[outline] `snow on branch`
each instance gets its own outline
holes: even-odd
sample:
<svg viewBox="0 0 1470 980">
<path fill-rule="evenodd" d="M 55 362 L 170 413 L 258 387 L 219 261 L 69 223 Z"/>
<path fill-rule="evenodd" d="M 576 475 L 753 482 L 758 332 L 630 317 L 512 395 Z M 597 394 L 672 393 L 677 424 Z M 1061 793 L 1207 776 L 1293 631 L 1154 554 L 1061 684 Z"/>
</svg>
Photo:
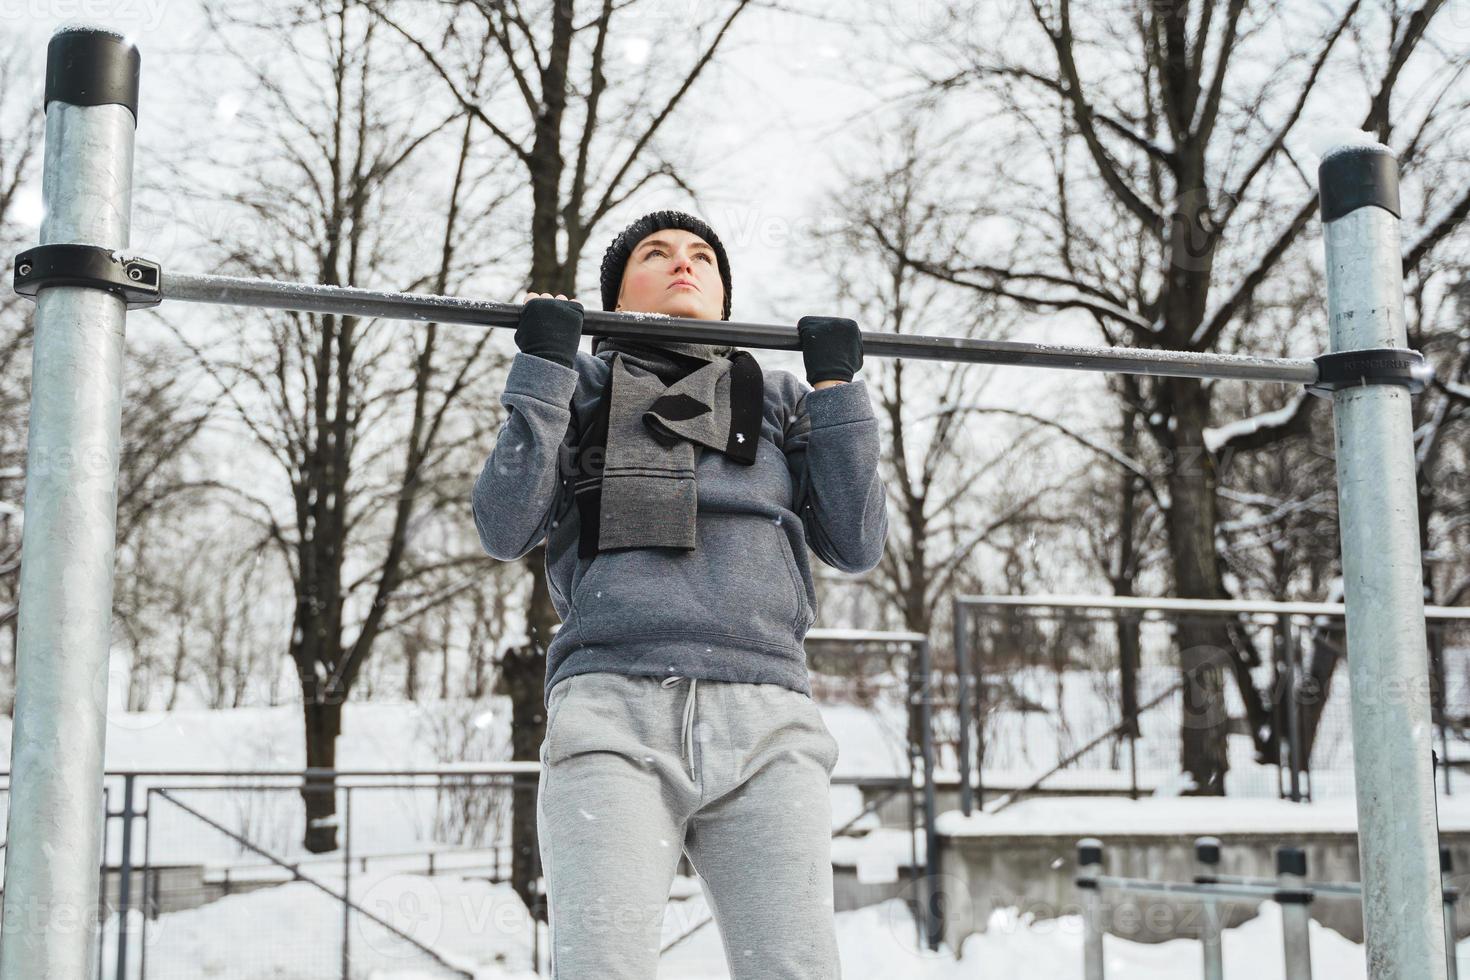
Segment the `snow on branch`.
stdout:
<svg viewBox="0 0 1470 980">
<path fill-rule="evenodd" d="M 1285 500 L 1268 512 L 1232 520 L 1223 521 L 1217 526 L 1220 533 L 1239 533 L 1273 527 L 1289 516 L 1305 511 L 1317 511 L 1325 513 L 1325 509 L 1335 498 L 1335 490 L 1320 490 L 1303 499 Z"/>
<path fill-rule="evenodd" d="M 1203 435 L 1205 446 L 1210 453 L 1218 453 L 1221 449 L 1234 443 L 1263 443 L 1271 441 L 1269 437 L 1289 434 L 1293 427 L 1300 423 L 1299 414 L 1311 404 L 1306 400 L 1313 397 L 1303 388 L 1296 393 L 1290 402 L 1277 409 L 1229 422 L 1222 426 L 1205 429 Z"/>
</svg>

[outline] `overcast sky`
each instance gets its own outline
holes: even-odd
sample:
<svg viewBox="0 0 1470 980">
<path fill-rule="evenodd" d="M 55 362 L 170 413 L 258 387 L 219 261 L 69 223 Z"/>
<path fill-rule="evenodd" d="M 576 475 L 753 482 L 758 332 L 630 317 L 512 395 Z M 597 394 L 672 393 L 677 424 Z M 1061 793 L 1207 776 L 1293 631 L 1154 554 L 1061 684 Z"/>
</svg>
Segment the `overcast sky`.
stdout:
<svg viewBox="0 0 1470 980">
<path fill-rule="evenodd" d="M 689 139 L 685 176 L 701 193 L 704 208 L 696 209 L 669 181 L 636 196 L 622 212 L 600 225 L 583 256 L 577 298 L 598 309 L 596 269 L 608 241 L 631 217 L 660 207 L 698 210 L 722 237 L 733 263 L 735 319 L 792 323 L 804 313 L 848 313 L 834 307 L 819 269 L 808 268 L 802 246 L 824 194 L 837 185 L 839 165 L 857 169 L 870 154 L 879 103 L 913 84 L 893 63 L 903 57 L 903 45 L 943 8 L 941 0 L 796 0 L 802 15 L 757 8 L 743 14 L 715 64 L 708 68 L 663 136 L 671 142 Z M 152 161 L 208 158 L 212 135 L 227 136 L 241 97 L 232 80 L 243 71 L 219 44 L 193 0 L 0 0 L 5 30 L 18 29 L 34 59 L 34 102 L 39 105 L 46 40 L 58 25 L 83 21 L 109 27 L 133 37 L 143 54 L 143 84 L 135 164 L 134 249 L 179 270 L 206 271 L 169 219 L 171 209 L 190 206 Z M 644 0 L 624 13 L 610 55 L 632 66 L 665 62 L 682 75 L 693 57 L 695 42 L 676 28 L 686 23 L 714 24 L 726 6 L 707 0 Z M 1028 317 L 1025 340 L 1097 343 L 1096 333 L 1080 317 Z M 1307 120 L 1298 128 L 1296 158 L 1313 173 L 1322 127 Z M 1074 392 L 1082 380 L 1069 372 L 1047 372 L 1026 379 L 1027 391 L 1055 384 Z M 32 184 L 20 210 L 23 218 L 40 219 L 39 184 Z M 779 367 L 799 367 L 799 355 L 765 351 L 760 359 Z M 448 111 L 449 96 L 441 92 L 434 111 Z M 484 297 L 513 302 L 513 294 Z"/>
<path fill-rule="evenodd" d="M 842 313 L 810 293 L 814 273 L 795 264 L 822 193 L 836 184 L 836 163 L 853 160 L 874 104 L 904 82 L 901 74 L 861 54 L 874 44 L 873 36 L 827 20 L 829 9 L 850 19 L 853 7 L 824 0 L 801 0 L 802 16 L 756 8 L 742 15 L 718 58 L 687 97 L 678 126 L 701 122 L 686 176 L 702 195 L 703 216 L 720 235 L 731 257 L 735 319 L 793 321 L 804 313 Z M 7 30 L 17 27 L 33 62 L 34 102 L 39 106 L 46 42 L 57 26 L 85 23 L 109 27 L 132 38 L 142 53 L 143 74 L 135 155 L 134 249 L 180 270 L 205 271 L 167 219 L 168 211 L 188 202 L 162 202 L 172 191 L 152 185 L 151 158 L 182 159 L 193 153 L 209 153 L 209 133 L 225 131 L 237 100 L 229 80 L 242 71 L 213 37 L 197 4 L 185 0 L 0 0 L 0 16 L 9 11 Z M 674 57 L 659 48 L 671 26 L 683 21 L 712 22 L 720 7 L 700 0 L 644 0 L 645 16 L 625 19 L 611 54 L 631 65 L 668 60 L 673 71 L 685 72 L 695 49 L 687 37 Z M 657 190 L 638 195 L 617 219 L 600 225 L 584 255 L 578 293 L 591 309 L 601 307 L 594 274 L 608 240 L 633 216 L 662 207 L 696 210 L 684 193 L 665 180 Z M 41 212 L 39 183 L 21 201 L 21 219 L 38 224 Z M 799 366 L 799 356 L 766 351 L 761 359 L 781 368 Z M 889 0 L 875 0 L 863 14 L 886 17 Z M 674 140 L 678 127 L 667 126 L 665 135 Z M 13 16 L 23 6 L 30 16 Z"/>
</svg>

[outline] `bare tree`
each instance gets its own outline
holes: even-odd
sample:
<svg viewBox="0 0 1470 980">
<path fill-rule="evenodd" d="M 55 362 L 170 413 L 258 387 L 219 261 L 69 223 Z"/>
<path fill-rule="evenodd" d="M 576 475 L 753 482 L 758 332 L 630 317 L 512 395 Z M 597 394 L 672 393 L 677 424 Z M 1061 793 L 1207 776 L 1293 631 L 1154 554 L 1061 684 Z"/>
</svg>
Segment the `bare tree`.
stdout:
<svg viewBox="0 0 1470 980">
<path fill-rule="evenodd" d="M 1079 419 L 1080 396 L 1060 411 L 1009 408 L 1005 386 L 1016 374 L 971 363 L 873 359 L 864 368 L 886 433 L 883 465 L 895 515 L 886 552 L 877 569 L 850 587 L 865 594 L 864 608 L 896 611 L 902 628 L 941 638 L 935 650 L 935 677 L 955 676 L 947 598 L 957 592 L 985 591 L 986 584 L 1020 592 L 1061 569 L 1045 567 L 1049 557 L 1075 545 L 1073 528 L 1105 522 L 1080 522 L 1073 508 L 1080 487 L 1099 475 L 1143 469 L 1088 434 Z M 922 251 L 932 260 L 959 261 L 967 231 L 985 217 L 985 206 L 955 208 L 950 189 L 976 181 L 968 158 L 948 151 L 953 135 L 944 122 L 922 108 L 885 130 L 880 123 L 862 144 L 875 149 L 875 161 L 864 161 L 862 175 L 847 172 L 819 227 L 831 229 L 810 241 L 812 263 L 826 266 L 842 305 L 869 330 L 992 338 L 1010 330 L 1017 315 L 992 297 L 936 280 L 911 267 L 902 256 Z M 1018 705 L 1014 690 L 982 679 L 986 712 Z M 959 732 L 953 725 L 946 735 L 953 743 Z"/>
<path fill-rule="evenodd" d="M 466 549 L 434 552 L 425 533 L 451 499 L 438 488 L 469 464 L 459 458 L 494 422 L 462 418 L 475 377 L 493 367 L 488 331 L 443 331 L 434 323 L 411 328 L 348 316 L 281 313 L 242 316 L 236 353 L 212 350 L 175 323 L 175 334 L 205 370 L 255 447 L 283 478 L 284 503 L 254 469 L 214 483 L 253 521 L 257 536 L 246 548 L 268 546 L 290 578 L 295 607 L 288 647 L 300 683 L 307 766 L 332 770 L 343 707 L 379 641 L 470 588 L 481 555 Z M 506 199 L 505 182 L 477 155 L 476 120 L 457 105 L 437 116 L 423 112 L 421 76 L 395 65 L 393 41 L 363 4 L 322 0 L 281 11 L 209 6 L 217 37 L 252 74 L 256 94 L 237 123 L 243 188 L 221 192 L 227 207 L 246 215 L 248 236 L 222 243 L 225 265 L 238 273 L 338 285 L 385 286 L 442 293 L 454 291 L 490 259 L 488 222 Z M 319 853 L 336 848 L 335 795 L 329 781 L 304 786 L 306 849 Z M 260 42 L 279 54 L 265 67 L 249 55 Z M 424 252 L 424 232 L 431 228 L 438 247 Z M 422 586 L 442 575 L 433 594 Z"/>
<path fill-rule="evenodd" d="M 987 192 L 1017 220 L 1017 239 L 1008 256 L 990 254 L 958 262 L 901 252 L 915 266 L 936 278 L 1004 299 L 1023 310 L 1085 314 L 1108 344 L 1195 351 L 1243 349 L 1256 305 L 1285 290 L 1318 205 L 1313 179 L 1302 170 L 1291 144 L 1299 123 L 1318 104 L 1333 112 L 1345 102 L 1342 62 L 1356 52 L 1364 78 L 1361 125 L 1398 149 L 1406 175 L 1418 166 L 1427 116 L 1462 114 L 1433 100 L 1390 111 L 1395 92 L 1428 72 L 1434 86 L 1454 85 L 1466 55 L 1424 42 L 1444 0 L 1374 11 L 1360 0 L 1324 15 L 1281 3 L 1249 8 L 1243 0 L 1142 0 L 1083 11 L 1068 0 L 1027 0 L 1025 7 L 979 4 L 973 12 L 988 30 L 950 30 L 927 49 L 944 63 L 941 72 L 921 68 L 926 98 L 990 99 L 1009 123 L 986 130 L 1015 162 Z M 1230 595 L 1219 544 L 1219 454 L 1262 450 L 1305 430 L 1317 399 L 1299 394 L 1290 411 L 1214 446 L 1207 444 L 1217 386 L 1191 379 L 1132 379 L 1120 390 L 1165 464 L 1166 525 L 1174 592 L 1209 600 Z M 1182 623 L 1178 638 L 1186 695 L 1181 764 L 1201 794 L 1222 793 L 1227 763 L 1222 684 L 1229 673 L 1241 687 L 1258 750 L 1270 742 L 1269 711 L 1249 679 L 1259 655 L 1235 634 L 1199 621 Z M 1464 208 L 1452 206 L 1405 260 L 1412 267 L 1457 228 Z M 1028 38 L 1036 41 L 1047 57 L 1021 59 Z M 1039 180 L 1028 179 L 1038 162 L 1050 165 Z"/>
<path fill-rule="evenodd" d="M 201 483 L 188 475 L 197 459 L 197 442 L 212 416 L 212 407 L 196 405 L 180 376 L 179 354 L 135 329 L 126 340 L 117 482 L 114 629 L 135 637 L 148 628 L 128 598 L 161 585 L 168 572 L 143 543 L 151 536 L 169 538 L 177 535 L 201 489 Z M 6 289 L 0 300 L 0 628 L 11 634 L 10 682 L 14 682 L 27 434 L 29 417 L 34 305 Z M 35 78 L 33 60 L 17 41 L 0 54 L 0 246 L 8 256 L 36 244 L 31 205 L 38 205 L 44 118 L 31 99 L 35 87 L 23 81 Z"/>
<path fill-rule="evenodd" d="M 1048 488 L 1025 492 L 995 509 L 979 491 L 1025 439 L 996 455 L 982 455 L 966 422 L 987 412 L 982 393 L 991 380 L 978 365 L 926 360 L 915 364 L 897 359 L 869 359 L 863 367 L 886 433 L 883 462 L 897 517 L 881 564 L 862 583 L 899 614 L 902 629 L 929 632 L 938 605 L 1000 527 L 1023 523 Z M 870 176 L 849 175 L 826 209 L 832 220 L 810 244 L 813 261 L 827 265 L 840 305 L 869 330 L 897 333 L 941 333 L 958 336 L 994 335 L 1004 324 L 994 316 L 994 302 L 966 298 L 958 290 L 923 276 L 878 240 L 900 241 L 904 251 L 923 245 L 930 250 L 945 249 L 959 220 L 936 205 L 930 196 L 956 177 L 941 172 L 944 165 L 935 148 L 943 139 L 926 139 L 915 119 L 908 122 L 890 139 L 878 132 L 873 144 L 893 158 L 881 160 Z"/>
<path fill-rule="evenodd" d="M 209 509 L 219 501 L 206 497 L 176 526 L 140 538 L 139 550 L 148 552 L 146 565 L 157 574 L 120 581 L 115 606 L 129 615 L 120 618 L 130 656 L 127 703 L 130 710 L 172 710 L 179 706 L 200 704 L 218 710 L 242 707 L 262 688 L 269 702 L 275 671 L 271 660 L 283 655 L 278 644 L 287 624 L 271 621 L 270 612 L 290 606 L 276 585 L 274 557 L 261 544 L 245 551 L 233 546 L 249 523 Z"/>
</svg>

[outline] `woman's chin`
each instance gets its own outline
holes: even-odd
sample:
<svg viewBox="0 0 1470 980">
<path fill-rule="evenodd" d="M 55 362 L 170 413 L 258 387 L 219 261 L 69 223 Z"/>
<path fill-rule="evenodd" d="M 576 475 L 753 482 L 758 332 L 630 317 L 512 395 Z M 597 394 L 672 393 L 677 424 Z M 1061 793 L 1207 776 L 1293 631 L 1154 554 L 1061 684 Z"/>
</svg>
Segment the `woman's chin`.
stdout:
<svg viewBox="0 0 1470 980">
<path fill-rule="evenodd" d="M 668 315 L 686 318 L 703 319 L 714 319 L 704 305 L 692 297 L 670 297 L 661 304 L 660 311 Z"/>
</svg>

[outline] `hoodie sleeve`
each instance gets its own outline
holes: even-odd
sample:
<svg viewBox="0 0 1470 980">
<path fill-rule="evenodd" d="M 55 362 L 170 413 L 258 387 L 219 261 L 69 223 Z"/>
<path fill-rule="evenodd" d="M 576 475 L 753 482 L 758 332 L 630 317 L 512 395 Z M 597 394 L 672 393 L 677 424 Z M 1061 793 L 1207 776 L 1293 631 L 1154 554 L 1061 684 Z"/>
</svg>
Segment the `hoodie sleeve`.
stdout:
<svg viewBox="0 0 1470 980">
<path fill-rule="evenodd" d="M 806 541 L 814 553 L 827 564 L 847 573 L 866 572 L 878 564 L 884 551 L 888 529 L 886 491 L 879 472 L 880 449 L 879 428 L 863 379 L 815 390 L 793 376 L 790 384 L 796 393 L 795 405 L 787 419 L 783 447 L 795 481 L 794 509 L 803 521 Z"/>
<path fill-rule="evenodd" d="M 472 509 L 481 544 L 486 553 L 500 560 L 515 560 L 530 551 L 544 539 L 552 522 L 571 500 L 560 471 L 563 448 L 575 445 L 572 401 L 580 376 L 577 370 L 532 354 L 516 352 L 500 401 L 510 412 L 498 432 L 496 442 L 472 489 Z"/>
</svg>

